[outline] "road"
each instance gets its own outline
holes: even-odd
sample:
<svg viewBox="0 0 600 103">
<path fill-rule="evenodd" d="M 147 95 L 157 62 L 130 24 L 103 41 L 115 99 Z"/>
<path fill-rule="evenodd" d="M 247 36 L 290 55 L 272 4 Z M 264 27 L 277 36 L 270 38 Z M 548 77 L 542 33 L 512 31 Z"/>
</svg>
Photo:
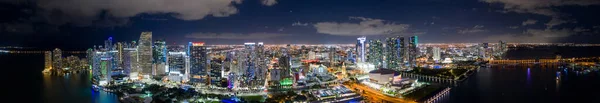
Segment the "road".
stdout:
<svg viewBox="0 0 600 103">
<path fill-rule="evenodd" d="M 380 92 L 363 85 L 355 83 L 345 83 L 344 86 L 345 86 L 351 90 L 355 91 L 357 93 L 361 94 L 364 98 L 369 100 L 373 102 L 377 102 L 402 103 L 416 103 L 416 102 L 403 99 L 397 97 L 393 97 L 383 94 Z M 356 91 L 357 88 L 360 91 Z"/>
</svg>

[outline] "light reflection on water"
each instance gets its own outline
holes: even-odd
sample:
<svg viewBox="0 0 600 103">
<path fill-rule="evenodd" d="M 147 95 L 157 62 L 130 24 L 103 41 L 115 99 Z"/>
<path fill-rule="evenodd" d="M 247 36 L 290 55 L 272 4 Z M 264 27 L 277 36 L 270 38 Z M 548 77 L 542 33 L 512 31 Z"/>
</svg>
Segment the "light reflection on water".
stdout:
<svg viewBox="0 0 600 103">
<path fill-rule="evenodd" d="M 118 102 L 118 97 L 114 94 L 101 91 L 93 91 L 90 80 L 87 78 L 91 74 L 85 73 L 70 73 L 66 74 L 43 74 L 43 86 L 42 91 L 43 89 L 42 97 L 44 102 L 51 103 L 114 103 Z"/>
</svg>

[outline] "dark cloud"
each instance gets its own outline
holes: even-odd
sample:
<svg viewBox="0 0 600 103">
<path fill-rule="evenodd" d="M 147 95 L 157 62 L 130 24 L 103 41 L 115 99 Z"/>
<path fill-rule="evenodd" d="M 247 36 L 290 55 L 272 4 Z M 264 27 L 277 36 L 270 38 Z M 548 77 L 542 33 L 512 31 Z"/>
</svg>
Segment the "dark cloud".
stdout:
<svg viewBox="0 0 600 103">
<path fill-rule="evenodd" d="M 320 22 L 312 25 L 317 29 L 318 34 L 319 33 L 328 34 L 332 35 L 349 36 L 355 36 L 378 35 L 383 35 L 392 34 L 403 33 L 409 28 L 409 24 L 399 24 L 387 22 L 385 20 L 368 18 L 362 17 L 350 17 L 350 19 L 360 20 L 360 22 L 358 23 L 351 23 L 345 22 L 341 23 L 335 22 Z"/>
<path fill-rule="evenodd" d="M 474 27 L 470 28 L 461 29 L 456 32 L 459 34 L 470 34 L 475 33 L 486 32 L 489 30 L 483 29 L 485 27 L 482 25 L 475 25 Z"/>
</svg>

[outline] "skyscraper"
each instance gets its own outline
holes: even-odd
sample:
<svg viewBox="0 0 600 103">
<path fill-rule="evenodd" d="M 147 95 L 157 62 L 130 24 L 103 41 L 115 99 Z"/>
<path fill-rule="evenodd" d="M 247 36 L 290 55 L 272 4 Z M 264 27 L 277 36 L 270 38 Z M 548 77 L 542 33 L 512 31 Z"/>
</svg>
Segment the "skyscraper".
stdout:
<svg viewBox="0 0 600 103">
<path fill-rule="evenodd" d="M 53 70 L 52 69 L 52 63 L 53 65 L 52 58 L 52 52 L 50 51 L 45 51 L 44 54 L 45 68 L 44 66 L 45 71 Z"/>
<path fill-rule="evenodd" d="M 395 70 L 399 70 L 404 61 L 404 55 L 402 54 L 406 53 L 402 50 L 404 50 L 404 39 L 405 38 L 397 36 L 399 37 L 390 37 L 386 39 L 385 52 L 386 53 L 384 57 L 385 57 L 385 64 L 386 68 L 392 69 Z"/>
<path fill-rule="evenodd" d="M 113 48 L 112 49 L 113 44 L 112 43 L 113 39 L 114 38 L 110 37 L 108 39 L 104 41 L 105 43 L 105 45 L 104 46 L 106 50 L 112 50 Z"/>
<path fill-rule="evenodd" d="M 378 67 L 383 64 L 383 43 L 379 40 L 369 40 L 369 44 L 368 48 L 369 48 L 367 61 L 372 64 Z"/>
<path fill-rule="evenodd" d="M 223 60 L 220 58 L 212 58 L 210 64 L 209 77 L 210 81 L 209 84 L 212 85 L 216 86 L 220 86 L 220 83 L 223 71 Z"/>
<path fill-rule="evenodd" d="M 409 64 L 411 67 L 415 67 L 416 65 L 416 59 L 418 55 L 418 37 L 416 36 L 412 36 L 411 38 L 410 36 L 409 43 L 409 49 L 408 47 L 409 53 L 408 51 L 409 55 Z"/>
<path fill-rule="evenodd" d="M 256 78 L 257 82 L 256 86 L 260 86 L 264 84 L 264 82 L 266 79 L 268 66 L 266 65 L 270 62 L 267 59 L 265 51 L 263 42 L 258 42 L 255 50 L 256 54 L 256 59 L 255 63 L 257 64 L 256 71 Z"/>
<path fill-rule="evenodd" d="M 139 63 L 142 75 L 152 75 L 153 72 L 152 69 L 153 56 L 152 55 L 152 32 L 142 32 L 140 37 L 138 47 Z"/>
<path fill-rule="evenodd" d="M 190 51 L 190 64 L 191 66 L 190 71 L 190 75 L 191 77 L 190 82 L 195 83 L 207 83 L 208 81 L 207 82 L 208 74 L 207 76 L 208 62 L 208 51 L 206 47 L 204 46 L 204 42 L 195 42 L 191 44 L 193 45 L 189 45 Z"/>
<path fill-rule="evenodd" d="M 357 42 L 356 46 L 355 50 L 356 48 L 357 60 L 359 62 L 366 62 L 365 59 L 366 61 L 365 54 L 365 48 L 366 50 L 365 45 L 366 37 L 362 36 L 364 37 L 361 37 L 357 38 Z"/>
<path fill-rule="evenodd" d="M 53 54 L 52 61 L 53 62 L 52 66 L 53 70 L 61 71 L 62 69 L 62 63 L 63 65 L 62 60 L 63 62 L 62 57 L 62 51 L 60 49 L 56 48 L 55 48 L 52 54 Z"/>
<path fill-rule="evenodd" d="M 439 47 L 434 47 L 432 53 L 433 51 L 433 60 L 436 61 L 440 60 L 441 58 L 441 52 Z"/>
<path fill-rule="evenodd" d="M 185 51 L 185 46 L 183 45 L 169 45 L 167 46 L 168 52 L 168 65 L 169 73 L 171 73 L 184 74 L 186 68 L 185 61 L 187 57 L 187 55 Z"/>
<path fill-rule="evenodd" d="M 104 51 L 96 51 L 94 54 L 93 58 L 92 67 L 92 82 L 94 85 L 98 85 L 102 86 L 112 81 L 111 74 L 112 74 L 113 66 L 113 56 L 112 56 L 108 53 Z"/>
<path fill-rule="evenodd" d="M 167 73 L 168 72 L 167 65 L 167 53 L 166 42 L 163 40 L 158 40 L 154 42 L 153 51 L 153 60 L 154 73 L 157 75 L 163 75 Z"/>
</svg>

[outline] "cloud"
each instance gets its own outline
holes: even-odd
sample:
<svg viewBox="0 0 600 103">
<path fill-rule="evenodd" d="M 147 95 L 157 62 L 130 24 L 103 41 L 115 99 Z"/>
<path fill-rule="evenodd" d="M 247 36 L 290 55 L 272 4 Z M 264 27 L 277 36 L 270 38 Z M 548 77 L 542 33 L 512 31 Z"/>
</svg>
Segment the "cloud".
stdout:
<svg viewBox="0 0 600 103">
<path fill-rule="evenodd" d="M 525 21 L 523 21 L 522 26 L 530 25 L 538 23 L 537 22 L 537 20 L 529 19 Z"/>
<path fill-rule="evenodd" d="M 543 15 L 552 17 L 552 20 L 547 23 L 546 24 L 546 25 L 548 29 L 553 27 L 554 26 L 560 25 L 565 23 L 569 23 L 569 21 L 561 20 L 564 19 L 567 14 L 560 13 L 560 12 L 553 9 L 553 7 L 570 6 L 581 6 L 600 5 L 600 0 L 480 0 L 480 1 L 488 3 L 493 3 L 504 4 L 504 13 L 510 12 L 523 13 L 527 13 Z"/>
<path fill-rule="evenodd" d="M 518 26 L 510 26 L 507 28 L 514 29 L 518 29 L 520 27 Z"/>
<path fill-rule="evenodd" d="M 319 33 L 328 34 L 332 35 L 349 36 L 355 36 L 378 35 L 397 34 L 404 33 L 408 29 L 410 25 L 406 24 L 399 24 L 387 22 L 383 20 L 379 19 L 375 19 L 362 17 L 350 17 L 351 20 L 357 20 L 361 21 L 359 23 L 337 22 L 320 22 L 312 25 L 317 29 L 318 34 Z"/>
<path fill-rule="evenodd" d="M 234 6 L 243 2 L 240 0 L 33 0 L 26 2 L 17 2 L 20 0 L 2 0 L 2 2 L 16 4 L 32 2 L 40 9 L 37 15 L 40 18 L 52 24 L 60 25 L 65 24 L 74 24 L 78 26 L 91 26 L 98 22 L 106 24 L 119 25 L 127 24 L 130 18 L 142 14 L 166 14 L 182 20 L 199 20 L 208 16 L 217 17 L 226 17 L 238 13 L 238 9 Z M 274 0 L 263 0 L 262 3 L 268 6 L 274 5 L 278 2 Z"/>
<path fill-rule="evenodd" d="M 554 27 L 555 26 L 566 23 L 576 23 L 576 21 L 571 21 L 563 20 L 559 18 L 552 18 L 550 21 L 545 24 L 547 27 L 547 29 L 550 29 Z"/>
<path fill-rule="evenodd" d="M 289 35 L 290 34 L 285 34 L 267 33 L 252 33 L 248 34 L 234 33 L 194 33 L 190 34 L 184 36 L 187 38 L 202 39 L 265 39 L 269 38 L 285 36 Z"/>
<path fill-rule="evenodd" d="M 35 27 L 31 25 L 33 24 L 25 23 L 2 23 L 4 24 L 0 24 L 0 32 L 16 33 L 21 34 L 28 34 L 33 33 L 35 32 L 34 28 Z"/>
<path fill-rule="evenodd" d="M 298 21 L 298 22 L 293 23 L 292 26 L 307 26 L 310 24 L 306 23 L 302 23 Z"/>
<path fill-rule="evenodd" d="M 485 26 L 481 25 L 477 25 L 471 28 L 467 28 L 463 29 L 457 31 L 457 33 L 462 34 L 468 34 L 482 32 L 487 32 L 488 30 L 482 28 Z"/>
<path fill-rule="evenodd" d="M 497 3 L 504 4 L 504 8 L 506 12 L 527 13 L 537 14 L 551 16 L 556 16 L 561 14 L 556 11 L 555 11 L 550 7 L 565 6 L 583 6 L 596 5 L 600 4 L 600 1 L 596 0 L 480 0 L 480 1 L 488 3 Z"/>
<path fill-rule="evenodd" d="M 511 42 L 534 43 L 545 43 L 556 42 L 562 38 L 563 38 L 578 34 L 585 34 L 589 32 L 591 30 L 587 29 L 581 28 L 568 29 L 565 28 L 561 29 L 528 29 L 524 31 L 520 34 L 511 34 L 495 35 L 487 37 L 486 40 L 491 41 L 496 41 L 501 40 Z"/>
<path fill-rule="evenodd" d="M 277 0 L 261 0 L 261 2 L 263 5 L 270 6 L 277 4 Z"/>
</svg>

